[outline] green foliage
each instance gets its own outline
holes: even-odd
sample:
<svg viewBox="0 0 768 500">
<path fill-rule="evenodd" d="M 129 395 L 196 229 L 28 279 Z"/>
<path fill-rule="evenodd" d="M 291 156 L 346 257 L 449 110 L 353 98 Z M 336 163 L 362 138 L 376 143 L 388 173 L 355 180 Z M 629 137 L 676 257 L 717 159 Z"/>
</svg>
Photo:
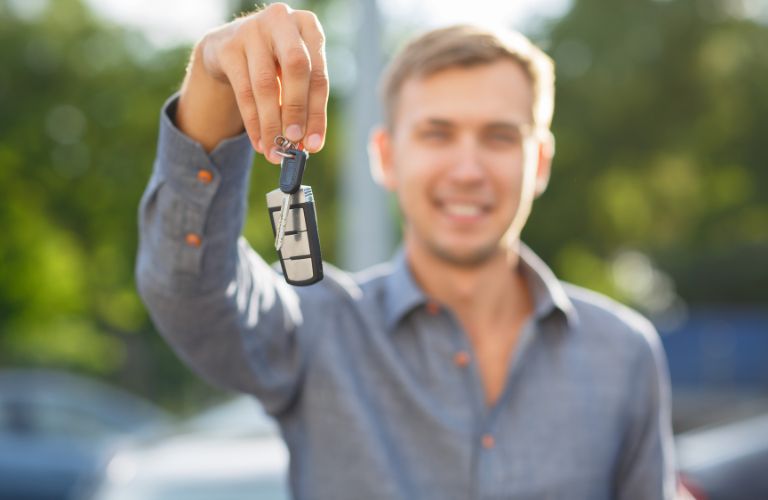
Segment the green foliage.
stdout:
<svg viewBox="0 0 768 500">
<path fill-rule="evenodd" d="M 768 126 L 768 63 L 764 48 L 768 46 L 768 27 L 733 14 L 734 2 L 723 0 L 636 0 L 630 1 L 578 0 L 570 13 L 543 34 L 559 70 L 554 131 L 559 144 L 550 189 L 535 209 L 525 235 L 566 278 L 634 302 L 636 298 L 618 285 L 614 275 L 616 256 L 628 249 L 643 252 L 670 275 L 683 299 L 692 302 L 764 302 L 768 297 L 768 193 L 759 187 L 767 185 L 765 137 Z"/>
<path fill-rule="evenodd" d="M 95 19 L 79 0 L 56 0 L 36 15 L 18 19 L 6 1 L 0 1 L 0 167 L 0 366 L 25 365 L 67 368 L 109 379 L 170 405 L 185 406 L 211 391 L 187 372 L 154 331 L 134 288 L 133 269 L 137 244 L 137 207 L 150 173 L 155 150 L 160 104 L 179 87 L 189 48 L 157 51 L 139 34 Z M 253 188 L 246 234 L 264 255 L 273 255 L 263 197 L 268 188 Z M 331 194 L 335 188 L 332 164 L 333 141 L 327 151 L 315 158 L 307 176 L 316 189 Z M 333 197 L 328 195 L 319 206 L 326 256 L 334 258 Z M 276 186 L 277 170 L 258 160 L 253 176 L 254 186 Z"/>
<path fill-rule="evenodd" d="M 47 9 L 27 20 L 11 17 L 7 3 L 0 3 L 0 52 L 4 70 L 0 76 L 0 219 L 0 364 L 5 365 L 42 365 L 69 368 L 117 380 L 138 389 L 143 377 L 153 378 L 152 365 L 166 363 L 170 356 L 151 331 L 148 320 L 133 288 L 133 263 L 136 245 L 136 209 L 153 156 L 159 102 L 173 91 L 183 71 L 185 50 L 149 55 L 152 50 L 139 35 L 98 23 L 79 1 L 67 0 L 48 3 Z M 160 397 L 183 375 L 179 369 L 173 378 L 159 382 L 155 396 Z M 135 367 L 146 362 L 151 373 L 141 375 Z"/>
</svg>

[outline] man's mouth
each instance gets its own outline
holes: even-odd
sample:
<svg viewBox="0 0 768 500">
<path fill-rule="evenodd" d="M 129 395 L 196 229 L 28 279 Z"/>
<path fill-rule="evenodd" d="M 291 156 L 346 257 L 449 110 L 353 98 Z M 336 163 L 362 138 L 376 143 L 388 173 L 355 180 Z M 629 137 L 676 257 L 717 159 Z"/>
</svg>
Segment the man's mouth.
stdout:
<svg viewBox="0 0 768 500">
<path fill-rule="evenodd" d="M 467 203 L 445 203 L 443 206 L 443 210 L 450 215 L 465 217 L 469 217 L 478 216 L 482 214 L 484 210 L 480 205 Z"/>
<path fill-rule="evenodd" d="M 439 208 L 444 214 L 453 219 L 461 221 L 475 221 L 490 211 L 490 206 L 484 203 L 477 202 L 455 201 L 444 201 L 438 203 Z"/>
</svg>

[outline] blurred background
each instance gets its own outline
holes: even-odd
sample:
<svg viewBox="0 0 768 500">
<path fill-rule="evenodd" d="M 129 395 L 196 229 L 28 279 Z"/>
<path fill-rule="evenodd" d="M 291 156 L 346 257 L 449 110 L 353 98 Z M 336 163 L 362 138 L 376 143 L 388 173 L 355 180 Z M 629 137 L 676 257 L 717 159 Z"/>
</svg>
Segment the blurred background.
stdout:
<svg viewBox="0 0 768 500">
<path fill-rule="evenodd" d="M 558 81 L 554 126 L 558 149 L 549 191 L 538 201 L 523 236 L 561 278 L 607 294 L 642 311 L 656 323 L 668 355 L 674 394 L 674 423 L 680 449 L 681 473 L 698 498 L 768 498 L 768 486 L 758 484 L 768 468 L 768 4 L 765 0 L 549 0 L 448 2 L 444 1 L 296 0 L 290 6 L 314 10 L 325 27 L 332 88 L 327 147 L 312 159 L 305 178 L 316 194 L 324 258 L 352 271 L 388 258 L 399 242 L 397 207 L 369 179 L 365 142 L 368 129 L 380 117 L 375 85 L 384 60 L 411 34 L 430 27 L 465 21 L 512 27 L 527 34 L 556 60 Z M 254 3 L 228 0 L 121 1 L 117 0 L 0 0 L 0 499 L 49 498 L 244 498 L 237 493 L 263 487 L 261 498 L 285 498 L 282 482 L 287 458 L 272 425 L 255 404 L 211 389 L 186 369 L 159 339 L 135 291 L 133 269 L 137 242 L 136 211 L 153 162 L 160 105 L 179 86 L 192 44 L 209 29 L 252 7 Z M 277 171 L 258 158 L 253 170 L 250 211 L 244 234 L 263 256 L 274 255 L 263 196 L 277 184 Z M 217 461 L 242 454 L 251 469 L 212 471 L 218 486 L 189 488 L 190 481 Z M 182 463 L 182 468 L 150 474 L 137 463 Z M 145 476 L 145 490 L 126 489 Z M 206 463 L 196 463 L 189 455 L 208 455 Z"/>
</svg>

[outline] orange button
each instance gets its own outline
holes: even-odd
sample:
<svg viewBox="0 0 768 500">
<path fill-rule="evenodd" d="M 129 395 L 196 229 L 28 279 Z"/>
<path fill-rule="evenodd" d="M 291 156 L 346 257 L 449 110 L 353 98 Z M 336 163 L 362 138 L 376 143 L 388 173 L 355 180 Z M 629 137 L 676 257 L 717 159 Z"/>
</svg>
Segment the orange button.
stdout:
<svg viewBox="0 0 768 500">
<path fill-rule="evenodd" d="M 201 246 L 202 241 L 201 237 L 197 234 L 193 233 L 188 233 L 185 237 L 185 241 L 189 246 L 197 248 Z"/>
<path fill-rule="evenodd" d="M 440 307 L 438 303 L 434 301 L 428 301 L 425 306 L 427 311 L 430 315 L 436 315 L 440 312 Z"/>
<path fill-rule="evenodd" d="M 495 440 L 493 436 L 489 434 L 486 434 L 482 436 L 481 441 L 483 447 L 487 449 L 492 449 L 495 445 Z"/>
<path fill-rule="evenodd" d="M 470 355 L 465 351 L 460 351 L 454 354 L 453 360 L 456 366 L 460 367 L 464 367 L 468 365 L 470 361 Z"/>
<path fill-rule="evenodd" d="M 209 184 L 213 179 L 213 175 L 211 171 L 209 170 L 204 169 L 200 169 L 197 174 L 197 178 L 201 183 L 205 184 Z"/>
</svg>

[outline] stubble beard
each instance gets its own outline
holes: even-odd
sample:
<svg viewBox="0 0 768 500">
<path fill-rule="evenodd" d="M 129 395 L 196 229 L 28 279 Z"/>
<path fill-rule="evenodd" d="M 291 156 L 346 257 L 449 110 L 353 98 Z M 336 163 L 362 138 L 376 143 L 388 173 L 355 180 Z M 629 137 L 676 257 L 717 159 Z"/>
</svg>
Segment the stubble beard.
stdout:
<svg viewBox="0 0 768 500">
<path fill-rule="evenodd" d="M 458 267 L 467 269 L 480 267 L 493 259 L 501 250 L 501 241 L 490 243 L 478 248 L 469 250 L 465 252 L 461 252 L 445 246 L 433 241 L 426 241 L 427 250 L 433 255 L 445 263 Z"/>
</svg>

